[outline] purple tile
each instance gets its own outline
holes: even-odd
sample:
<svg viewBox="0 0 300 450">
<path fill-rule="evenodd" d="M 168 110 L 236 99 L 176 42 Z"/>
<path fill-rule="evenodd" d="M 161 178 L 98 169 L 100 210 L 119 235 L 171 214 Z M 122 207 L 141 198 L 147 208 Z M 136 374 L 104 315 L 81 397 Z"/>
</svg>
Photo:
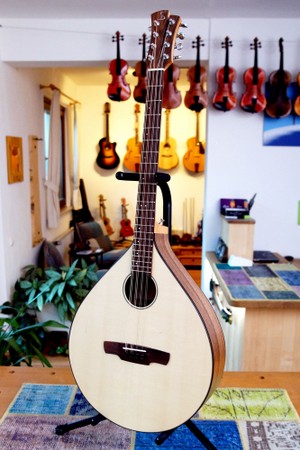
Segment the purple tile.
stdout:
<svg viewBox="0 0 300 450">
<path fill-rule="evenodd" d="M 227 285 L 239 285 L 237 286 L 246 285 L 251 285 L 253 284 L 247 275 L 241 270 L 221 270 L 219 271 L 223 279 Z"/>
</svg>

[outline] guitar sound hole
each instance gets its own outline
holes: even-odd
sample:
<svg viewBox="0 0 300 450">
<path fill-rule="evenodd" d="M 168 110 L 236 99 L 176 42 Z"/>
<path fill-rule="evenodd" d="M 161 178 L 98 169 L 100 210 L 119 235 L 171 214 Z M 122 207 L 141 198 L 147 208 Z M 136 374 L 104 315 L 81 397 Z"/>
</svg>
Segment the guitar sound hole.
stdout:
<svg viewBox="0 0 300 450">
<path fill-rule="evenodd" d="M 157 288 L 156 284 L 151 275 L 145 273 L 133 272 L 125 281 L 124 286 L 124 290 L 125 296 L 128 302 L 133 306 L 140 308 L 146 308 L 152 304 L 155 301 L 157 293 Z"/>
</svg>

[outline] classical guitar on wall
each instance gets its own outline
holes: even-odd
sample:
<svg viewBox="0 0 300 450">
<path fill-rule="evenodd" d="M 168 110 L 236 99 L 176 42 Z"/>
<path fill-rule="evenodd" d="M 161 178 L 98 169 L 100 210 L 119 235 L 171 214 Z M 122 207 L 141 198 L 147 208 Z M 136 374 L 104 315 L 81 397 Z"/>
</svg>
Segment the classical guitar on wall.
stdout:
<svg viewBox="0 0 300 450">
<path fill-rule="evenodd" d="M 205 171 L 205 144 L 200 135 L 200 112 L 195 110 L 196 124 L 196 136 L 187 140 L 187 145 L 188 149 L 185 154 L 183 158 L 183 162 L 184 166 L 188 171 L 197 173 Z"/>
<path fill-rule="evenodd" d="M 106 200 L 102 194 L 100 195 L 99 196 L 99 214 L 106 228 L 107 234 L 109 235 L 113 234 L 114 230 L 112 228 L 110 224 L 110 220 L 107 216 L 106 213 L 106 209 L 105 202 Z"/>
<path fill-rule="evenodd" d="M 128 210 L 127 209 L 126 199 L 122 197 L 121 202 L 122 218 L 121 223 L 120 236 L 122 236 L 124 238 L 128 237 L 133 236 L 134 232 L 132 227 L 131 225 L 131 221 L 128 219 L 127 214 Z"/>
<path fill-rule="evenodd" d="M 148 432 L 170 430 L 190 419 L 217 387 L 223 372 L 225 351 L 222 329 L 211 304 L 174 254 L 170 246 L 167 227 L 155 223 L 157 185 L 155 181 L 158 165 L 163 79 L 164 70 L 172 62 L 174 43 L 181 19 L 164 10 L 152 14 L 152 27 L 151 40 L 147 61 L 147 98 L 145 110 L 142 157 L 137 202 L 133 244 L 101 279 L 80 305 L 70 329 L 69 351 L 72 370 L 79 388 L 90 404 L 106 418 L 119 425 L 130 429 Z"/>
<path fill-rule="evenodd" d="M 110 105 L 107 101 L 104 106 L 105 122 L 105 129 L 106 133 L 104 137 L 99 141 L 99 152 L 97 157 L 96 162 L 99 167 L 103 169 L 114 169 L 119 165 L 120 159 L 116 151 L 116 142 L 111 142 L 109 132 L 109 123 Z"/>
<path fill-rule="evenodd" d="M 136 103 L 134 112 L 135 114 L 135 137 L 129 139 L 127 143 L 127 151 L 124 157 L 124 161 L 123 162 L 125 167 L 129 170 L 135 172 L 139 172 L 140 165 L 141 159 L 141 155 L 142 143 L 140 142 L 139 131 L 139 123 L 140 105 Z"/>
<path fill-rule="evenodd" d="M 169 121 L 171 111 L 168 109 L 165 110 L 166 123 L 166 128 L 165 141 L 160 143 L 159 160 L 158 165 L 160 169 L 167 170 L 174 168 L 178 165 L 179 160 L 178 156 L 176 152 L 176 142 L 174 138 L 170 137 L 169 128 L 170 128 Z"/>
</svg>

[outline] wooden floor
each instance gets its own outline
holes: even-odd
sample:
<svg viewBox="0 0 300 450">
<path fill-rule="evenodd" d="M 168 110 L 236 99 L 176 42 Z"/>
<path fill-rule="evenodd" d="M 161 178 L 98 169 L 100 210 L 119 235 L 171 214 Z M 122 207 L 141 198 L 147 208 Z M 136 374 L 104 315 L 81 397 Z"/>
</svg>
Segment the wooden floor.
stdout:
<svg viewBox="0 0 300 450">
<path fill-rule="evenodd" d="M 57 357 L 51 361 L 56 364 L 54 368 L 45 368 L 40 366 L 28 367 L 8 367 L 0 366 L 0 418 L 2 416 L 10 404 L 21 387 L 23 383 L 61 384 L 75 384 L 71 369 L 68 365 L 68 359 L 64 357 Z M 220 387 L 268 388 L 281 388 L 286 389 L 299 415 L 300 415 L 300 373 L 295 372 L 291 373 L 267 372 L 225 372 L 221 382 Z"/>
</svg>

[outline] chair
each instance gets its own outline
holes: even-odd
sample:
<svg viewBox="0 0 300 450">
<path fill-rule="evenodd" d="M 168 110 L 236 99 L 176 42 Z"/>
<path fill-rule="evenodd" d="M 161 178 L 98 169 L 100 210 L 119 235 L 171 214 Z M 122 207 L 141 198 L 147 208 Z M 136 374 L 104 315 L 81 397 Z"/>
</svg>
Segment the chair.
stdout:
<svg viewBox="0 0 300 450">
<path fill-rule="evenodd" d="M 99 222 L 91 221 L 92 222 L 80 223 L 75 223 L 75 236 L 78 241 L 74 242 L 74 247 L 72 256 L 76 256 L 76 251 L 86 249 L 90 249 L 94 250 L 98 247 L 104 251 L 100 255 L 100 262 L 99 264 L 103 270 L 103 268 L 109 268 L 124 254 L 127 249 L 125 248 L 115 249 L 112 242 L 107 234 L 103 230 Z M 92 256 L 88 254 L 85 256 L 89 257 Z M 97 254 L 95 252 L 95 257 Z"/>
</svg>

